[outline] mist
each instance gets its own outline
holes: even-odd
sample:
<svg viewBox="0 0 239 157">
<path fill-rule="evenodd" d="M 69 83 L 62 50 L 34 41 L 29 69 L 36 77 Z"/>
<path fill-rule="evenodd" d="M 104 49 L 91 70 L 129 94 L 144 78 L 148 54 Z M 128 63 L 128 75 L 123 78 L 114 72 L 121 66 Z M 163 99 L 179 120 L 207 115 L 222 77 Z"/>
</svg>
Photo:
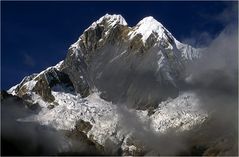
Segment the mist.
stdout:
<svg viewBox="0 0 239 157">
<path fill-rule="evenodd" d="M 220 138 L 224 138 L 231 142 L 226 144 L 229 145 L 234 149 L 227 155 L 237 155 L 238 151 L 237 146 L 238 148 L 238 25 L 234 23 L 226 26 L 224 30 L 220 33 L 216 39 L 212 41 L 208 48 L 205 48 L 202 53 L 202 58 L 195 64 L 187 69 L 188 73 L 190 74 L 188 78 L 186 78 L 187 85 L 197 94 L 200 101 L 201 108 L 210 114 L 208 118 L 211 122 L 206 133 L 212 136 L 208 137 Z"/>
<path fill-rule="evenodd" d="M 81 137 L 76 134 L 76 136 L 70 136 L 72 131 L 57 130 L 49 126 L 44 126 L 37 122 L 23 122 L 18 120 L 23 119 L 32 116 L 38 112 L 38 110 L 32 110 L 27 107 L 25 101 L 20 98 L 14 96 L 10 96 L 1 100 L 1 155 L 93 155 L 100 154 L 93 145 L 90 145 L 84 142 Z"/>
<path fill-rule="evenodd" d="M 151 121 L 146 119 L 142 121 L 136 113 L 135 111 L 131 110 L 129 110 L 126 106 L 122 107 L 122 105 L 119 105 L 117 109 L 118 112 L 120 116 L 120 125 L 122 126 L 122 130 L 126 133 L 130 135 L 136 145 L 140 146 L 141 151 L 142 151 L 140 155 L 174 155 L 178 154 L 182 151 L 187 149 L 187 143 L 184 137 L 184 133 L 177 132 L 176 129 L 172 128 L 168 130 L 168 131 L 164 133 L 160 133 L 153 130 L 150 126 Z"/>
</svg>

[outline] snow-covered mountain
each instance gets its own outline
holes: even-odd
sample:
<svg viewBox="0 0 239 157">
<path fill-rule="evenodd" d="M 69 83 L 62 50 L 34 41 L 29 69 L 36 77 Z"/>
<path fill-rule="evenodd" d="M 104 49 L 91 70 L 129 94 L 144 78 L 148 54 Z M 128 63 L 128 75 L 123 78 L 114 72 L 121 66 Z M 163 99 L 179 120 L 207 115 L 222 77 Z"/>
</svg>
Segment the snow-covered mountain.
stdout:
<svg viewBox="0 0 239 157">
<path fill-rule="evenodd" d="M 200 49 L 196 49 L 189 45 L 180 42 L 159 22 L 152 17 L 146 17 L 133 27 L 128 26 L 124 18 L 120 15 L 112 15 L 106 14 L 87 28 L 75 43 L 70 46 L 66 58 L 54 66 L 48 68 L 38 74 L 33 74 L 24 78 L 21 82 L 8 90 L 8 93 L 18 96 L 30 103 L 39 104 L 41 108 L 39 113 L 17 120 L 21 122 L 38 122 L 43 125 L 50 126 L 58 130 L 74 130 L 80 126 L 80 131 L 89 139 L 104 149 L 109 141 L 118 146 L 122 151 L 121 155 L 142 155 L 144 147 L 140 146 L 135 143 L 137 139 L 133 142 L 128 142 L 133 137 L 135 132 L 146 130 L 151 130 L 155 135 L 160 135 L 171 129 L 178 131 L 190 130 L 191 128 L 204 122 L 207 117 L 208 113 L 200 108 L 200 103 L 196 95 L 192 92 L 183 90 L 181 86 L 190 75 L 185 69 L 201 56 Z M 137 127 L 136 123 L 140 123 L 142 127 Z"/>
</svg>

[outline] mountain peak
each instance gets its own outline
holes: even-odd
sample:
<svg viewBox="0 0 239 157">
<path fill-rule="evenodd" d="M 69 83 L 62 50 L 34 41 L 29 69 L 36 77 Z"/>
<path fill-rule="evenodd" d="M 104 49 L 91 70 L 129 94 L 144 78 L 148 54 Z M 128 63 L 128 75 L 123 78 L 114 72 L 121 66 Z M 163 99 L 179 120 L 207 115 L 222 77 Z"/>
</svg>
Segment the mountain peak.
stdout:
<svg viewBox="0 0 239 157">
<path fill-rule="evenodd" d="M 130 37 L 130 39 L 133 39 L 137 34 L 141 34 L 142 36 L 141 40 L 142 40 L 144 44 L 145 44 L 147 40 L 150 36 L 151 34 L 155 33 L 158 39 L 159 40 L 163 38 L 170 38 L 171 42 L 172 41 L 175 39 L 167 29 L 158 21 L 153 17 L 151 16 L 147 16 L 137 23 L 137 25 L 133 27 L 132 31 L 129 33 Z M 96 29 L 98 25 L 102 25 L 106 26 L 107 30 L 110 30 L 117 25 L 129 26 L 128 25 L 126 21 L 121 14 L 109 14 L 107 13 L 99 19 L 91 24 L 91 26 L 84 31 L 86 31 L 90 29 Z"/>
<path fill-rule="evenodd" d="M 135 26 L 142 25 L 148 24 L 147 25 L 153 24 L 158 26 L 162 26 L 162 27 L 164 26 L 153 17 L 152 16 L 148 16 L 144 18 Z"/>
<path fill-rule="evenodd" d="M 114 24 L 127 25 L 127 23 L 125 19 L 119 14 L 109 14 L 107 13 L 98 20 L 97 21 L 92 23 L 91 27 L 93 27 L 93 28 L 97 26 L 97 24 L 101 24 L 103 21 L 107 21 L 107 23 L 108 23 L 112 26 L 116 25 Z"/>
<path fill-rule="evenodd" d="M 170 36 L 172 36 L 170 32 L 158 21 L 153 17 L 151 16 L 149 16 L 142 19 L 142 20 L 138 22 L 136 26 L 135 25 L 134 30 L 135 32 L 133 36 L 136 34 L 141 34 L 142 36 L 142 40 L 145 44 L 146 41 L 152 33 L 156 33 L 159 39 L 163 38 L 165 35 L 165 33 Z M 132 36 L 131 37 L 132 39 Z"/>
<path fill-rule="evenodd" d="M 119 24 L 123 25 L 127 25 L 127 23 L 125 19 L 119 14 L 114 14 L 112 15 L 107 13 L 107 14 L 103 16 L 103 19 L 109 19 L 111 21 L 115 21 L 119 22 Z"/>
</svg>

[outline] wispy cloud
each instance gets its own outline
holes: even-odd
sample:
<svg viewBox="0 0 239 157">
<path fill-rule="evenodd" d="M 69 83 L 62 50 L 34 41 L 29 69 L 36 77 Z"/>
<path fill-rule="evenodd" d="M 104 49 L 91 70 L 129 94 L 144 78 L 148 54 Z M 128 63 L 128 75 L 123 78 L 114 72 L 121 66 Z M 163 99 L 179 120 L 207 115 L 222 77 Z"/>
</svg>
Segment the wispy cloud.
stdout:
<svg viewBox="0 0 239 157">
<path fill-rule="evenodd" d="M 235 22 L 237 21 L 238 15 L 238 2 L 234 1 L 236 2 L 225 2 L 225 6 L 226 6 L 224 10 L 223 11 L 219 13 L 209 14 L 203 13 L 199 13 L 199 16 L 208 20 L 215 21 L 213 22 L 218 22 L 225 25 L 228 25 L 228 23 Z"/>
<path fill-rule="evenodd" d="M 191 32 L 190 37 L 185 37 L 187 38 L 182 39 L 182 42 L 193 46 L 196 47 L 204 47 L 210 44 L 213 39 L 213 36 L 207 32 L 199 32 L 194 30 L 194 31 Z"/>
<path fill-rule="evenodd" d="M 34 67 L 35 66 L 35 62 L 34 58 L 27 53 L 24 53 L 23 58 L 25 59 L 23 61 L 25 65 L 26 65 L 30 67 Z"/>
<path fill-rule="evenodd" d="M 213 22 L 214 23 L 218 23 L 218 25 L 222 26 L 222 30 L 229 26 L 234 25 L 238 26 L 238 3 L 236 2 L 225 2 L 225 7 L 221 12 L 213 13 L 208 14 L 210 13 L 199 12 L 198 14 L 203 20 L 204 18 L 204 23 L 202 23 L 202 25 L 206 25 Z M 215 38 L 220 35 L 220 31 L 219 34 L 217 34 L 211 33 L 205 30 L 205 31 L 192 30 L 189 34 L 189 36 L 188 37 L 184 37 L 181 41 L 184 43 L 189 44 L 195 47 L 207 47 L 212 43 Z"/>
</svg>

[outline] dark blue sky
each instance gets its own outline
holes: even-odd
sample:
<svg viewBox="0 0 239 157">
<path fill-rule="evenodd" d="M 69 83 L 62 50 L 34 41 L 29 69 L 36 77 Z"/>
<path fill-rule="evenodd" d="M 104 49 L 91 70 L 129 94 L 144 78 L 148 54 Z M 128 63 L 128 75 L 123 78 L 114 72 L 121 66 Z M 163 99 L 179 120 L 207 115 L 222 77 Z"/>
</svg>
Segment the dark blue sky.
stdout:
<svg viewBox="0 0 239 157">
<path fill-rule="evenodd" d="M 152 16 L 163 24 L 178 40 L 188 42 L 196 46 L 200 42 L 205 42 L 216 36 L 224 28 L 228 21 L 223 18 L 231 16 L 228 12 L 233 6 L 237 6 L 237 2 L 5 2 L 1 1 L 1 89 L 6 89 L 20 82 L 24 76 L 39 72 L 52 65 L 54 65 L 65 58 L 69 46 L 74 43 L 86 28 L 92 23 L 107 13 L 114 14 L 121 14 L 126 20 L 129 26 L 133 26 L 145 16 Z M 192 36 L 194 37 L 192 41 Z"/>
</svg>

